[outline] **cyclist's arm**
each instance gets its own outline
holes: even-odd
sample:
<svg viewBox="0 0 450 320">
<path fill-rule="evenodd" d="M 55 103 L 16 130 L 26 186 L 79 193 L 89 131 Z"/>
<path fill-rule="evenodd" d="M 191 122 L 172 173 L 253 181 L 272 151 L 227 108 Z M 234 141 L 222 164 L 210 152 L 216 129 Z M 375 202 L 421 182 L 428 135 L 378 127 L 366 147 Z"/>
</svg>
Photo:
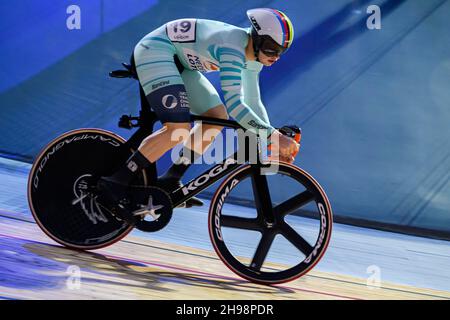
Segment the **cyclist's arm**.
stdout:
<svg viewBox="0 0 450 320">
<path fill-rule="evenodd" d="M 259 84 L 259 74 L 263 66 L 261 63 L 254 61 L 247 61 L 247 68 L 242 71 L 242 75 L 243 97 L 244 101 L 266 124 L 270 125 L 270 121 L 265 107 L 261 100 Z"/>
<path fill-rule="evenodd" d="M 265 130 L 267 130 L 265 133 L 269 136 L 276 129 L 258 115 L 244 100 L 242 92 L 242 73 L 244 69 L 245 58 L 243 52 L 232 48 L 219 48 L 218 53 L 220 64 L 220 77 L 222 90 L 224 95 L 225 103 L 228 113 L 241 125 L 245 128 L 255 133 L 263 135 Z"/>
</svg>

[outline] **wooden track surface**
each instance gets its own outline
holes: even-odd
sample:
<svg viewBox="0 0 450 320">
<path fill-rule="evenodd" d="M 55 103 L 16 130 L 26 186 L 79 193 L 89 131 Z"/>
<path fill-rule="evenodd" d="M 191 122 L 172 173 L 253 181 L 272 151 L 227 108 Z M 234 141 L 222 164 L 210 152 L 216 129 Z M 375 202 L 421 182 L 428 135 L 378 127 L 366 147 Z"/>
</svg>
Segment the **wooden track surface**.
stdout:
<svg viewBox="0 0 450 320">
<path fill-rule="evenodd" d="M 272 286 L 257 285 L 241 279 L 226 268 L 214 252 L 161 242 L 131 235 L 111 246 L 103 249 L 87 252 L 81 252 L 67 249 L 56 244 L 51 240 L 33 223 L 0 217 L 0 297 L 4 299 L 243 299 L 397 299 L 450 299 L 450 293 L 445 291 L 431 290 L 383 282 L 380 288 L 368 287 L 364 279 L 313 270 L 304 277 L 282 285 Z M 77 270 L 72 267 L 79 268 L 81 277 L 79 288 L 74 288 L 70 270 Z"/>
</svg>

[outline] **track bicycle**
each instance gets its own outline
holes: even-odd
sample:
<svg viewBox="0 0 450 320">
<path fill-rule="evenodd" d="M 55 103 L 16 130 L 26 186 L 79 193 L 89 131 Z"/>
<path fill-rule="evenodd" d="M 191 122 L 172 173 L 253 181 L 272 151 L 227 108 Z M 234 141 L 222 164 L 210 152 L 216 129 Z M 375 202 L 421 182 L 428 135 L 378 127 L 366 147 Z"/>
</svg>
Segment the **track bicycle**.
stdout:
<svg viewBox="0 0 450 320">
<path fill-rule="evenodd" d="M 236 152 L 169 194 L 151 183 L 158 178 L 156 164 L 140 172 L 133 184 L 145 192 L 145 202 L 135 203 L 140 218 L 132 225 L 96 202 L 95 186 L 99 177 L 113 174 L 152 132 L 155 124 L 158 120 L 148 103 L 140 85 L 141 110 L 138 117 L 123 115 L 119 121 L 119 128 L 137 129 L 127 141 L 113 132 L 101 129 L 86 128 L 69 131 L 52 140 L 37 156 L 30 172 L 28 184 L 28 199 L 31 212 L 39 227 L 52 239 L 66 247 L 82 250 L 91 250 L 106 247 L 120 240 L 135 228 L 148 232 L 161 231 L 172 218 L 173 210 L 215 183 L 221 181 L 210 201 L 208 225 L 211 242 L 218 256 L 231 271 L 252 282 L 270 285 L 290 281 L 304 275 L 316 265 L 324 254 L 331 238 L 332 222 L 332 209 L 324 190 L 312 176 L 302 169 L 292 164 L 272 161 L 239 162 Z M 193 115 L 190 120 L 236 129 L 243 129 L 237 122 Z M 123 63 L 125 69 L 110 72 L 110 76 L 118 78 L 137 78 L 133 65 Z M 288 262 L 282 261 L 287 247 L 291 249 Z M 252 190 L 252 198 L 241 199 L 246 190 Z"/>
</svg>

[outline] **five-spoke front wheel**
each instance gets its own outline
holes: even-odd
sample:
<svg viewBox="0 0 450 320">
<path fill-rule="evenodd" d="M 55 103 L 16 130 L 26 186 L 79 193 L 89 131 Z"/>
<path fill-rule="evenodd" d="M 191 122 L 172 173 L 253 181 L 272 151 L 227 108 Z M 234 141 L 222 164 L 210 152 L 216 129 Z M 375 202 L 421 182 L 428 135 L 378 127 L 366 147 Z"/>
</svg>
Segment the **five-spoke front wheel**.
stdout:
<svg viewBox="0 0 450 320">
<path fill-rule="evenodd" d="M 226 178 L 216 192 L 212 200 L 209 213 L 209 232 L 214 248 L 221 259 L 233 272 L 253 282 L 268 284 L 274 284 L 290 281 L 303 275 L 316 265 L 323 255 L 331 238 L 332 220 L 332 213 L 329 201 L 321 186 L 305 171 L 293 165 L 285 163 L 271 162 L 265 166 L 245 165 L 236 170 Z M 240 209 L 242 205 L 247 206 L 245 210 Z"/>
</svg>

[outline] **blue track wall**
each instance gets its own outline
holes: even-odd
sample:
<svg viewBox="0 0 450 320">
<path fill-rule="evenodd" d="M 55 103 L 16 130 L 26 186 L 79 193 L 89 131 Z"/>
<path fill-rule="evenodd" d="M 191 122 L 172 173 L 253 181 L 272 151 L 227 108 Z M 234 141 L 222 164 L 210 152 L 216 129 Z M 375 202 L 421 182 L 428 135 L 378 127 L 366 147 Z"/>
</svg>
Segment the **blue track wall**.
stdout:
<svg viewBox="0 0 450 320">
<path fill-rule="evenodd" d="M 0 1 L 0 34 L 2 53 L 2 58 L 0 74 L 0 93 L 34 75 L 62 59 L 71 53 L 81 48 L 90 41 L 113 29 L 156 4 L 158 0 L 79 0 L 75 1 L 61 0 L 18 0 L 16 1 Z M 81 30 L 69 30 L 66 26 L 66 20 L 71 15 L 66 13 L 71 4 L 77 5 L 81 10 Z"/>
<path fill-rule="evenodd" d="M 109 80 L 106 74 L 128 58 L 135 43 L 145 34 L 168 20 L 184 17 L 217 19 L 241 26 L 247 26 L 245 9 L 262 6 L 275 7 L 287 13 L 295 25 L 296 33 L 294 45 L 276 65 L 263 71 L 261 81 L 263 100 L 274 125 L 280 126 L 286 123 L 299 123 L 304 131 L 302 150 L 295 162 L 315 176 L 328 193 L 337 216 L 412 227 L 426 228 L 450 233 L 450 72 L 450 23 L 447 16 L 450 11 L 450 0 L 410 0 L 360 1 L 338 0 L 301 1 L 120 1 L 116 0 L 76 1 L 22 1 L 2 1 L 0 5 L 0 46 L 2 54 L 0 61 L 0 150 L 5 154 L 30 161 L 47 142 L 62 132 L 79 127 L 99 127 L 109 129 L 127 137 L 130 132 L 116 128 L 117 118 L 124 113 L 135 113 L 138 99 L 136 84 L 129 80 Z M 82 29 L 69 31 L 66 27 L 66 9 L 72 3 L 81 7 Z M 367 7 L 372 4 L 380 5 L 382 17 L 382 30 L 367 30 Z M 191 169 L 186 176 L 193 177 L 204 168 L 200 166 Z M 160 165 L 163 170 L 168 165 L 166 156 Z M 217 86 L 217 75 L 209 75 L 212 82 Z M 281 185 L 277 192 L 284 192 Z M 250 191 L 242 197 L 250 197 Z"/>
</svg>

